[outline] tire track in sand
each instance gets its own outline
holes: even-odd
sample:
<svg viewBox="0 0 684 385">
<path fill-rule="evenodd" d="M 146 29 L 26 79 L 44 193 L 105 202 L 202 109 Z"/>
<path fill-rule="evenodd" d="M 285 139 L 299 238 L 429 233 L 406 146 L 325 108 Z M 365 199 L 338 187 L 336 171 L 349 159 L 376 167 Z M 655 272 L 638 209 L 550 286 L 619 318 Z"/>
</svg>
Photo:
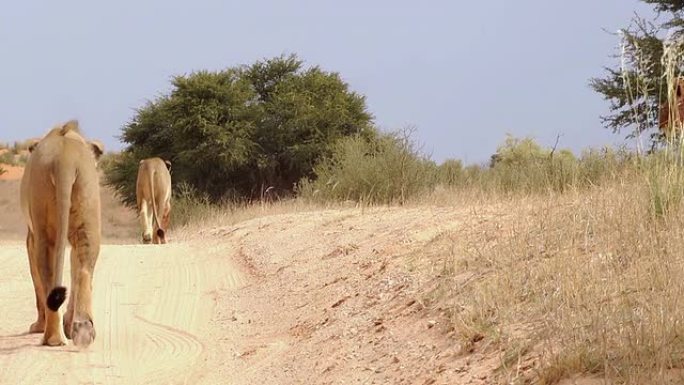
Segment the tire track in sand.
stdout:
<svg viewBox="0 0 684 385">
<path fill-rule="evenodd" d="M 200 374 L 205 343 L 201 334 L 207 327 L 213 311 L 214 302 L 209 293 L 214 290 L 240 284 L 241 280 L 223 253 L 202 253 L 203 247 L 184 244 L 171 244 L 162 246 L 103 246 L 95 272 L 94 295 L 96 341 L 88 350 L 80 351 L 70 344 L 59 348 L 39 347 L 40 335 L 21 335 L 35 319 L 34 297 L 24 245 L 0 246 L 0 261 L 7 270 L 0 278 L 0 299 L 9 316 L 0 319 L 0 384 L 53 384 L 190 383 Z"/>
</svg>

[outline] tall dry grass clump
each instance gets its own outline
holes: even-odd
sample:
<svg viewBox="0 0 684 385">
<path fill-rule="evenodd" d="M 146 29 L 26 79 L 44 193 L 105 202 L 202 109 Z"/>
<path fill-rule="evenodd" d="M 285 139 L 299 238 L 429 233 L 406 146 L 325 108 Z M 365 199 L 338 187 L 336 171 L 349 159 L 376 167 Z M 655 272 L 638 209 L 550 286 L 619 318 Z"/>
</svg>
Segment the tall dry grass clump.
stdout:
<svg viewBox="0 0 684 385">
<path fill-rule="evenodd" d="M 668 105 L 670 126 L 665 130 L 665 145 L 663 149 L 646 160 L 648 166 L 643 169 L 650 191 L 652 207 L 657 215 L 664 215 L 671 207 L 676 206 L 680 203 L 684 186 L 684 132 L 681 127 L 684 117 L 680 116 L 678 106 L 680 98 L 677 94 L 677 86 L 681 73 L 681 66 L 684 61 L 684 40 L 678 35 L 665 42 L 662 59 L 663 79 L 666 83 L 667 95 L 661 95 L 659 99 Z"/>
<path fill-rule="evenodd" d="M 498 215 L 485 220 L 482 225 L 439 236 L 420 254 L 444 259 L 441 284 L 434 292 L 426 295 L 427 301 L 448 302 L 454 328 L 465 349 L 480 340 L 501 348 L 500 380 L 507 383 L 536 383 L 551 384 L 578 373 L 597 374 L 618 383 L 659 383 L 677 373 L 673 369 L 684 369 L 684 252 L 684 220 L 681 204 L 671 207 L 666 215 L 654 215 L 649 186 L 636 179 L 585 191 L 515 199 L 507 203 Z M 532 370 L 520 371 L 521 362 L 535 361 Z"/>
</svg>

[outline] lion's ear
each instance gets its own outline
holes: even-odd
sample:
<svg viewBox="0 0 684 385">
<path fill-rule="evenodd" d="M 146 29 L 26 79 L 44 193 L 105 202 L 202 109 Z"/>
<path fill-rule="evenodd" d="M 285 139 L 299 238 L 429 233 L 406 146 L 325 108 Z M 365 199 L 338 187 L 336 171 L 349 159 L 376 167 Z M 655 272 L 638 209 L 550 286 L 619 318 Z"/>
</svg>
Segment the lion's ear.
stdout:
<svg viewBox="0 0 684 385">
<path fill-rule="evenodd" d="M 104 152 L 104 146 L 102 142 L 95 140 L 89 142 L 89 146 L 90 145 L 94 155 L 95 155 L 96 160 L 100 160 L 99 159 Z"/>
<path fill-rule="evenodd" d="M 171 170 L 171 162 L 169 160 L 165 160 L 164 162 L 168 170 Z"/>
<path fill-rule="evenodd" d="M 29 153 L 32 153 L 33 151 L 39 143 L 41 141 L 34 139 L 29 142 L 28 149 Z"/>
<path fill-rule="evenodd" d="M 62 135 L 66 135 L 67 132 L 72 131 L 77 132 L 75 133 L 80 133 L 79 124 L 78 120 L 73 119 L 63 124 L 63 125 L 60 131 L 61 136 Z"/>
</svg>

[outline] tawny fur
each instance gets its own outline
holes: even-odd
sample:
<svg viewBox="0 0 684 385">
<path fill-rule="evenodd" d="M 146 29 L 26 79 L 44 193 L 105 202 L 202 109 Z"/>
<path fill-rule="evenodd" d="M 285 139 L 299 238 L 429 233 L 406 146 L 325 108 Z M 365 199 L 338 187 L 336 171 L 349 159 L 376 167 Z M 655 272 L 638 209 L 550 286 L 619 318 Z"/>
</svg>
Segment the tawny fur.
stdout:
<svg viewBox="0 0 684 385">
<path fill-rule="evenodd" d="M 49 131 L 32 149 L 21 181 L 20 196 L 22 213 L 27 223 L 28 231 L 26 242 L 31 274 L 36 296 L 37 320 L 30 328 L 30 332 L 42 332 L 44 345 L 58 346 L 66 343 L 65 336 L 86 346 L 93 342 L 95 336 L 92 307 L 92 281 L 95 264 L 99 254 L 101 230 L 99 180 L 96 163 L 104 148 L 99 142 L 88 142 L 81 136 L 77 121 L 72 120 Z M 64 257 L 67 241 L 71 246 L 71 287 L 69 301 L 63 322 L 59 309 L 67 296 L 62 280 Z"/>
<path fill-rule="evenodd" d="M 156 157 L 140 160 L 136 184 L 136 194 L 138 211 L 142 230 L 142 239 L 143 243 L 166 244 L 166 232 L 170 222 L 171 200 L 171 187 L 170 162 L 162 160 L 161 158 Z"/>
</svg>

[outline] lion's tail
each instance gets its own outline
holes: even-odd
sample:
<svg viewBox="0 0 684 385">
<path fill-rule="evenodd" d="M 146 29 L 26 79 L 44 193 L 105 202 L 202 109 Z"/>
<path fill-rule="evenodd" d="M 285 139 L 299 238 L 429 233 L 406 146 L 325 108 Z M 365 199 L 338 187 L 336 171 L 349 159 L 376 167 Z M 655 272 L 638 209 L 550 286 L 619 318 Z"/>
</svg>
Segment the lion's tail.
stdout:
<svg viewBox="0 0 684 385">
<path fill-rule="evenodd" d="M 160 239 L 164 237 L 164 229 L 161 228 L 161 223 L 158 218 L 158 214 L 156 198 L 156 194 L 154 188 L 155 185 L 154 180 L 155 175 L 157 171 L 153 169 L 149 174 L 149 178 L 151 197 L 151 201 L 153 217 L 153 229 L 156 222 L 157 229 L 157 235 Z"/>
<path fill-rule="evenodd" d="M 53 270 L 53 281 L 47 299 L 47 305 L 50 310 L 57 311 L 64 302 L 66 298 L 66 287 L 63 286 L 63 275 L 64 257 L 68 240 L 69 220 L 72 190 L 76 179 L 76 175 L 71 167 L 67 165 L 61 165 L 61 167 L 55 167 L 56 172 L 54 177 L 56 200 L 57 236 L 55 242 L 55 254 Z"/>
</svg>

